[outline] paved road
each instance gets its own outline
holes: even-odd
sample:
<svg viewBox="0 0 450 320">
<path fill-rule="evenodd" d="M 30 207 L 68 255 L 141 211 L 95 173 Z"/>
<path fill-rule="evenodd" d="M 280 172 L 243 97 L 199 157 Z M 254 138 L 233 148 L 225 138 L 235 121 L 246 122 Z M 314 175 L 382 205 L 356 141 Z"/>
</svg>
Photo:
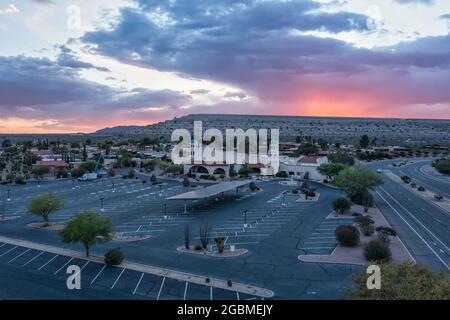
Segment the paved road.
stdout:
<svg viewBox="0 0 450 320">
<path fill-rule="evenodd" d="M 376 203 L 392 226 L 398 231 L 400 237 L 410 251 L 418 262 L 428 265 L 432 268 L 438 270 L 450 270 L 449 264 L 450 260 L 450 214 L 437 206 L 434 205 L 410 191 L 388 178 L 384 176 L 384 185 L 376 189 L 374 194 Z M 368 165 L 372 170 L 383 169 L 393 170 L 391 164 L 399 160 L 374 163 Z"/>
<path fill-rule="evenodd" d="M 439 175 L 431 165 L 431 160 L 425 160 L 395 168 L 391 171 L 400 175 L 407 175 L 411 177 L 417 184 L 423 186 L 433 192 L 441 194 L 446 197 L 450 198 L 450 177 Z"/>
<path fill-rule="evenodd" d="M 210 201 L 209 206 L 199 202 L 190 205 L 188 214 L 183 213 L 183 203 L 164 201 L 166 197 L 187 191 L 179 182 L 167 181 L 160 189 L 138 179 L 128 180 L 106 177 L 96 181 L 76 184 L 73 190 L 71 181 L 47 182 L 39 187 L 35 184 L 0 186 L 0 198 L 6 196 L 6 190 L 10 189 L 11 201 L 6 203 L 7 216 L 18 216 L 18 219 L 0 223 L 0 233 L 5 236 L 82 251 L 82 245 L 64 245 L 55 231 L 31 229 L 26 227 L 27 223 L 41 221 L 37 218 L 26 214 L 26 204 L 36 194 L 52 191 L 65 197 L 65 207 L 50 218 L 54 221 L 65 222 L 77 212 L 84 210 L 94 210 L 111 219 L 116 231 L 126 235 L 139 235 L 152 236 L 148 240 L 127 243 L 121 242 L 112 242 L 94 247 L 91 253 L 101 255 L 109 248 L 119 246 L 123 248 L 126 258 L 130 261 L 227 280 L 263 287 L 275 291 L 275 299 L 341 299 L 341 290 L 349 285 L 349 276 L 362 269 L 358 266 L 309 263 L 299 262 L 297 258 L 302 253 L 330 253 L 336 245 L 333 234 L 337 224 L 328 224 L 325 218 L 331 210 L 331 203 L 340 191 L 317 185 L 321 195 L 318 203 L 295 202 L 296 197 L 285 197 L 286 205 L 282 206 L 283 198 L 281 194 L 287 187 L 275 182 L 259 183 L 263 191 L 255 193 L 246 192 L 236 195 L 232 192 L 227 194 L 225 201 Z M 238 258 L 211 258 L 178 253 L 176 248 L 183 245 L 184 224 L 190 225 L 192 245 L 198 244 L 199 226 L 206 220 L 212 227 L 210 241 L 214 245 L 214 237 L 225 236 L 227 246 L 233 244 L 238 248 L 247 248 L 249 253 Z M 248 210 L 247 217 L 248 228 L 244 228 L 244 210 Z M 100 198 L 104 198 L 104 212 L 100 212 Z M 137 285 L 132 280 L 129 285 Z M 44 298 L 46 289 L 42 288 Z"/>
</svg>

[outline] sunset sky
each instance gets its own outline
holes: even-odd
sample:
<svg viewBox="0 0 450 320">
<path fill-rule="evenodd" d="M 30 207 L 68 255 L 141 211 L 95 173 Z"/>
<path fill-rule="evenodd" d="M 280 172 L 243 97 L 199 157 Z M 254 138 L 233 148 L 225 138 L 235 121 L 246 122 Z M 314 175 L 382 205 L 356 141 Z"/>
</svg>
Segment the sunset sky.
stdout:
<svg viewBox="0 0 450 320">
<path fill-rule="evenodd" d="M 122 125 L 145 125 L 183 115 L 195 113 L 224 113 L 413 118 L 450 118 L 450 0 L 146 0 L 1 0 L 0 5 L 0 133 L 31 133 L 92 132 L 101 128 Z"/>
</svg>

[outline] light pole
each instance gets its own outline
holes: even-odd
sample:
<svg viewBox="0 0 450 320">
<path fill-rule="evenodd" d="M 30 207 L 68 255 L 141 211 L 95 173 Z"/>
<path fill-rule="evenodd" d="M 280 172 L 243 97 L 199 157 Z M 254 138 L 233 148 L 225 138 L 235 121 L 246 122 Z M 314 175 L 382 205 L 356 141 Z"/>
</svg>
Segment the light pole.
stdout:
<svg viewBox="0 0 450 320">
<path fill-rule="evenodd" d="M 162 194 L 162 186 L 160 183 L 159 188 L 159 195 L 161 198 Z"/>
<path fill-rule="evenodd" d="M 104 197 L 100 198 L 101 206 L 100 211 L 103 212 L 104 212 L 104 198 L 102 198 Z"/>
<path fill-rule="evenodd" d="M 163 205 L 164 217 L 164 219 L 167 219 L 167 205 L 165 202 Z"/>
<path fill-rule="evenodd" d="M 75 187 L 75 178 L 72 178 L 72 188 L 74 191 Z"/>
<path fill-rule="evenodd" d="M 115 190 L 115 184 L 113 181 L 112 186 L 112 191 L 114 194 Z"/>
<path fill-rule="evenodd" d="M 248 225 L 247 224 L 247 214 L 248 210 L 245 210 L 243 211 L 244 215 L 244 227 L 245 229 Z"/>
<path fill-rule="evenodd" d="M 11 201 L 10 196 L 10 189 L 8 189 L 7 192 L 7 201 Z"/>
<path fill-rule="evenodd" d="M 282 206 L 285 206 L 286 205 L 285 200 L 285 196 L 286 192 L 283 192 L 282 195 L 283 195 L 282 202 Z"/>
</svg>

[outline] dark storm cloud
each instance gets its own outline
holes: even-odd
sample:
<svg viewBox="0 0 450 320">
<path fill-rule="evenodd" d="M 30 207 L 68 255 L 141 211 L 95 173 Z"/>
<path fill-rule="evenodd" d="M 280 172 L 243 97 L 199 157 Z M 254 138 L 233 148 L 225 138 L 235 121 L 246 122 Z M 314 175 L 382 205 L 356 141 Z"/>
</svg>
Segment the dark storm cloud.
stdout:
<svg viewBox="0 0 450 320">
<path fill-rule="evenodd" d="M 108 113 L 118 112 L 123 109 L 130 110 L 152 107 L 169 107 L 175 109 L 189 102 L 190 97 L 180 92 L 169 90 L 159 90 L 137 89 L 128 92 L 82 79 L 78 73 L 78 68 L 87 68 L 77 63 L 75 67 L 65 59 L 59 58 L 55 61 L 21 56 L 15 57 L 0 57 L 0 111 L 3 117 L 17 116 L 25 118 L 42 119 L 61 119 L 73 117 L 83 118 L 89 116 L 107 117 Z"/>
<path fill-rule="evenodd" d="M 173 71 L 189 76 L 219 81 L 236 85 L 266 100 L 286 101 L 303 97 L 303 93 L 311 90 L 313 86 L 319 86 L 332 92 L 364 90 L 370 94 L 377 93 L 380 98 L 389 97 L 396 103 L 409 102 L 416 97 L 418 103 L 448 103 L 450 99 L 448 90 L 436 90 L 449 84 L 448 73 L 450 58 L 450 36 L 424 38 L 395 46 L 369 50 L 352 46 L 342 41 L 305 35 L 298 32 L 318 30 L 332 32 L 355 30 L 366 31 L 366 17 L 352 13 L 340 12 L 332 14 L 320 12 L 320 4 L 310 1 L 220 1 L 195 0 L 190 1 L 138 1 L 139 7 L 122 9 L 119 23 L 111 30 L 100 30 L 85 34 L 82 40 L 96 52 L 130 63 L 165 71 Z M 156 13 L 165 19 L 150 19 L 147 15 Z M 429 82 L 421 83 L 419 76 L 423 76 Z"/>
</svg>

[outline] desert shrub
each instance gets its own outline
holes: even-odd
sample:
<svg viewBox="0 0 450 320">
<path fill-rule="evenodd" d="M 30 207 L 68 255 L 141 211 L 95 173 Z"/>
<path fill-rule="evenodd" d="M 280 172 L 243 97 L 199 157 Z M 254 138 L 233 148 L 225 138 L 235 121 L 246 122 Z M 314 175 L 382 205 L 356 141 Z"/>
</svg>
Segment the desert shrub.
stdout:
<svg viewBox="0 0 450 320">
<path fill-rule="evenodd" d="M 368 225 L 372 225 L 374 224 L 374 220 L 368 215 L 361 216 L 363 215 L 355 217 L 354 218 L 354 222 L 360 225 L 361 226 Z"/>
<path fill-rule="evenodd" d="M 276 173 L 276 177 L 287 178 L 288 176 L 287 172 L 285 171 L 280 171 Z"/>
<path fill-rule="evenodd" d="M 16 184 L 22 185 L 26 184 L 26 180 L 25 180 L 24 176 L 23 176 L 19 175 L 21 176 L 16 176 L 15 181 Z"/>
<path fill-rule="evenodd" d="M 67 178 L 68 176 L 68 171 L 64 169 L 61 169 L 57 171 L 56 176 L 58 178 Z"/>
<path fill-rule="evenodd" d="M 340 213 L 340 214 L 344 214 L 346 210 L 350 209 L 351 207 L 351 203 L 347 198 L 343 197 L 339 197 L 335 199 L 332 204 L 333 208 L 333 210 Z"/>
<path fill-rule="evenodd" d="M 378 240 L 370 240 L 364 247 L 364 255 L 367 260 L 367 261 L 386 262 L 390 261 L 392 256 L 392 254 L 388 244 L 385 242 Z"/>
<path fill-rule="evenodd" d="M 123 254 L 122 249 L 118 248 L 114 248 L 109 250 L 108 251 L 105 255 L 104 261 L 105 259 L 105 264 L 109 266 L 114 266 L 119 265 L 123 262 L 124 258 Z"/>
<path fill-rule="evenodd" d="M 82 177 L 85 172 L 86 174 L 86 170 L 85 169 L 80 167 L 81 168 L 74 169 L 71 171 L 71 175 L 73 178 L 77 178 Z"/>
<path fill-rule="evenodd" d="M 249 185 L 249 187 L 251 191 L 255 191 L 259 189 L 255 182 L 251 182 Z"/>
<path fill-rule="evenodd" d="M 362 225 L 360 226 L 362 233 L 366 236 L 372 236 L 370 235 L 374 234 L 375 229 L 374 229 L 373 225 L 369 225 L 371 224 L 367 225 Z"/>
<path fill-rule="evenodd" d="M 355 226 L 351 225 L 341 225 L 336 228 L 335 235 L 338 242 L 338 243 L 344 246 L 356 246 L 359 242 L 360 235 L 359 231 Z"/>
<path fill-rule="evenodd" d="M 390 236 L 395 236 L 397 235 L 396 230 L 390 227 L 383 226 L 379 226 L 378 228 L 377 226 L 375 230 L 378 232 L 382 232 Z"/>
</svg>

